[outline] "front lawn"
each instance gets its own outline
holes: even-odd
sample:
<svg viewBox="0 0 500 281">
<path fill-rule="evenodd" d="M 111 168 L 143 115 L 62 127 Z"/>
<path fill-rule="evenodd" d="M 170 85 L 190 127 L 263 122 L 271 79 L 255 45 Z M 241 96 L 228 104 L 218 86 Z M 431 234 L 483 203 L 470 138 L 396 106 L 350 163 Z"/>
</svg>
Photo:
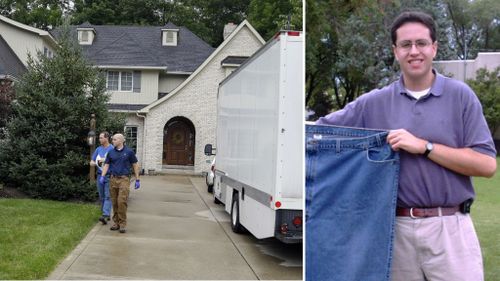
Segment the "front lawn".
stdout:
<svg viewBox="0 0 500 281">
<path fill-rule="evenodd" d="M 11 279 L 43 279 L 47 277 L 59 262 L 63 260 L 85 236 L 95 224 L 99 215 L 99 209 L 97 205 L 26 199 L 0 199 L 0 280 Z"/>
<path fill-rule="evenodd" d="M 485 280 L 490 281 L 500 281 L 500 194 L 500 158 L 497 158 L 497 173 L 492 179 L 480 178 L 474 178 L 474 184 L 477 195 L 476 200 L 472 208 L 471 214 L 473 218 L 474 224 L 480 240 L 483 256 L 485 271 Z"/>
</svg>

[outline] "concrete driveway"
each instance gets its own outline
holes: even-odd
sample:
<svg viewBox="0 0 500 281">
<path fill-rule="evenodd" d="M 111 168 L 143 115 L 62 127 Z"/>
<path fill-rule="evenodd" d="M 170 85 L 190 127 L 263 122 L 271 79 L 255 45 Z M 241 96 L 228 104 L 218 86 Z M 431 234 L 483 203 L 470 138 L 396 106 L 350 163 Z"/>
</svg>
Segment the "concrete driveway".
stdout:
<svg viewBox="0 0 500 281">
<path fill-rule="evenodd" d="M 163 279 L 252 280 L 302 279 L 302 245 L 286 245 L 274 239 L 258 240 L 249 234 L 239 235 L 232 232 L 230 226 L 229 215 L 225 213 L 223 207 L 214 204 L 211 194 L 207 193 L 204 178 L 181 175 L 148 176 L 141 179 L 141 190 L 131 190 L 129 201 L 127 233 L 122 234 L 109 230 L 110 224 L 103 226 L 98 222 L 87 236 L 59 266 L 52 273 L 47 279 Z"/>
</svg>

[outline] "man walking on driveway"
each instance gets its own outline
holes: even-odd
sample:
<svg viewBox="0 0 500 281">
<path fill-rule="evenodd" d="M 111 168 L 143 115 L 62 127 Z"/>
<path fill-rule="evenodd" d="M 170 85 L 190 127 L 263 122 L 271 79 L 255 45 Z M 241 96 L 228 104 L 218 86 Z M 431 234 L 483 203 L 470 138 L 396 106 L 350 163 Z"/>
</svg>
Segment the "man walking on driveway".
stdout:
<svg viewBox="0 0 500 281">
<path fill-rule="evenodd" d="M 396 18 L 391 28 L 392 48 L 403 74 L 399 80 L 382 89 L 378 89 L 361 96 L 341 110 L 319 119 L 317 124 L 391 129 L 387 139 L 393 150 L 400 151 L 401 162 L 396 216 L 394 247 L 392 266 L 392 281 L 421 280 L 448 280 L 479 281 L 484 279 L 480 245 L 469 213 L 475 194 L 471 180 L 471 176 L 492 177 L 496 171 L 495 148 L 479 101 L 473 91 L 464 83 L 443 76 L 432 68 L 432 62 L 437 52 L 436 30 L 434 21 L 429 15 L 419 12 L 405 12 Z"/>
<path fill-rule="evenodd" d="M 96 185 L 97 185 L 99 197 L 101 203 L 101 207 L 102 215 L 98 220 L 103 224 L 107 224 L 110 218 L 111 206 L 110 194 L 109 187 L 109 176 L 103 179 L 104 184 L 101 184 L 100 178 L 102 174 L 102 170 L 107 155 L 109 151 L 113 149 L 113 145 L 109 144 L 109 133 L 105 131 L 99 134 L 99 138 L 100 146 L 97 148 L 92 156 L 92 161 L 91 159 L 90 165 L 98 167 L 97 174 L 98 180 Z"/>
<path fill-rule="evenodd" d="M 117 230 L 121 233 L 125 233 L 127 224 L 127 202 L 130 190 L 129 186 L 130 184 L 129 176 L 131 167 L 133 167 L 134 174 L 136 179 L 135 184 L 135 189 L 140 188 L 139 171 L 138 161 L 134 153 L 131 149 L 124 145 L 125 139 L 122 134 L 115 134 L 112 138 L 114 149 L 111 150 L 106 158 L 101 177 L 98 181 L 103 182 L 107 174 L 110 173 L 110 191 L 113 208 L 113 217 L 114 225 L 109 229 L 113 231 Z"/>
</svg>

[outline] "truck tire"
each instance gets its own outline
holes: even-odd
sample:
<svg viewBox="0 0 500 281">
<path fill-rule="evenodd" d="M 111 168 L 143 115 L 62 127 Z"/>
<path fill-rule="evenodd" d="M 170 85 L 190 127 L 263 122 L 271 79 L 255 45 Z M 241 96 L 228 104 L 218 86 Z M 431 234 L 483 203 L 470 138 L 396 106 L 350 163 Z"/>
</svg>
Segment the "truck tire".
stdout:
<svg viewBox="0 0 500 281">
<path fill-rule="evenodd" d="M 231 225 L 233 232 L 238 233 L 244 233 L 244 229 L 242 225 L 240 224 L 239 213 L 239 198 L 238 193 L 234 193 L 233 196 L 232 204 L 231 209 Z"/>
</svg>

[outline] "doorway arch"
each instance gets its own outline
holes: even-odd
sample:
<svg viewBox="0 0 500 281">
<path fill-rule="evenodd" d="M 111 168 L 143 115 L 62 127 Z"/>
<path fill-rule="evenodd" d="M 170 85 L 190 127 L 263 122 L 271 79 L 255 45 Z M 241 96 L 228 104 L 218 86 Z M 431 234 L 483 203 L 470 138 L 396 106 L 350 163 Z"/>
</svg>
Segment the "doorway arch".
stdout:
<svg viewBox="0 0 500 281">
<path fill-rule="evenodd" d="M 162 161 L 163 165 L 173 165 L 194 166 L 195 133 L 195 129 L 193 123 L 188 119 L 184 117 L 174 117 L 168 121 L 164 127 L 163 134 L 163 150 Z"/>
</svg>

